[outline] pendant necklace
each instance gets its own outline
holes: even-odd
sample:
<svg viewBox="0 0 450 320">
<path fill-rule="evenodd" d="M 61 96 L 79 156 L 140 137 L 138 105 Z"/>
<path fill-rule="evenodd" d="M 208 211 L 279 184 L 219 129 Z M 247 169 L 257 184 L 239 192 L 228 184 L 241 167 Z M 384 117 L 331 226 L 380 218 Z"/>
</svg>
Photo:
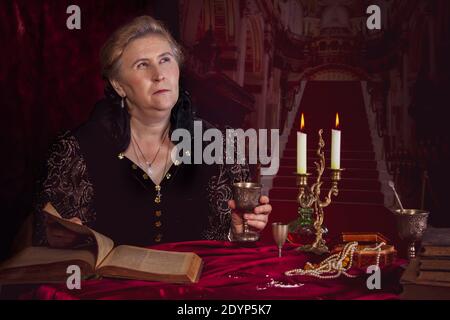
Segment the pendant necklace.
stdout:
<svg viewBox="0 0 450 320">
<path fill-rule="evenodd" d="M 141 167 L 147 173 L 149 177 L 152 176 L 153 171 L 151 167 L 158 155 L 160 151 L 161 147 L 164 143 L 166 138 L 167 127 L 164 132 L 164 137 L 160 145 L 159 146 L 157 151 L 155 155 L 152 160 L 153 161 L 148 161 L 145 156 L 140 147 L 132 131 L 131 130 L 132 138 L 134 143 L 133 145 L 134 151 L 139 162 Z M 134 144 L 137 146 L 139 151 L 141 155 L 144 160 L 145 165 L 143 167 L 143 165 L 139 160 Z"/>
<path fill-rule="evenodd" d="M 133 148 L 137 159 L 139 162 L 139 158 L 138 155 L 134 146 L 135 143 L 137 146 L 142 157 L 145 161 L 146 167 L 147 170 L 144 169 L 145 172 L 146 170 L 149 177 L 153 174 L 152 173 L 151 166 L 155 160 L 160 151 L 161 147 L 164 143 L 167 135 L 165 134 L 163 140 L 158 149 L 152 161 L 151 162 L 147 161 L 139 145 L 136 140 L 132 132 L 133 144 Z M 154 201 L 159 204 L 161 202 L 161 198 L 162 196 L 160 183 L 162 182 L 166 173 L 169 154 L 170 154 L 170 150 L 168 150 L 164 166 L 164 169 L 162 173 L 161 182 L 155 185 L 155 190 L 157 193 L 155 198 Z M 168 130 L 166 128 L 165 132 Z M 142 165 L 141 163 L 141 167 L 142 169 Z"/>
<path fill-rule="evenodd" d="M 170 152 L 170 150 L 167 151 L 166 159 L 163 172 L 162 173 L 161 179 L 159 184 L 155 185 L 155 189 L 157 193 L 156 197 L 154 201 L 159 204 L 161 202 L 161 198 L 162 196 L 160 183 L 162 182 L 166 173 L 168 160 Z"/>
</svg>

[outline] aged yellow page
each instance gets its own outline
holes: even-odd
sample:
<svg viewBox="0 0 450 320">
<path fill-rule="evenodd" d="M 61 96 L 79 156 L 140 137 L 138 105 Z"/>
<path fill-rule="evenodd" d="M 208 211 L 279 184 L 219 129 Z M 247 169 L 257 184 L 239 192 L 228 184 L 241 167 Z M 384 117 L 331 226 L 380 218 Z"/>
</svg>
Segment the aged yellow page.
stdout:
<svg viewBox="0 0 450 320">
<path fill-rule="evenodd" d="M 172 252 L 148 249 L 125 245 L 116 247 L 100 266 L 100 268 L 111 266 L 118 267 L 130 270 L 134 270 L 148 273 L 159 274 L 182 275 L 187 273 L 192 261 L 194 254 L 190 253 Z"/>
</svg>

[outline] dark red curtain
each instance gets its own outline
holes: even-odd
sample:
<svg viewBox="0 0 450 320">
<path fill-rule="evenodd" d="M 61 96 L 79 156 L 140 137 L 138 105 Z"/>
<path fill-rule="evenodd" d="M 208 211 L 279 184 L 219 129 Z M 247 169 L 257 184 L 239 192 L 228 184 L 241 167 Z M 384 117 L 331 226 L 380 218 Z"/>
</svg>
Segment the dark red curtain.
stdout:
<svg viewBox="0 0 450 320">
<path fill-rule="evenodd" d="M 169 29 L 176 29 L 171 24 L 178 18 L 176 1 L 141 1 L 136 0 L 118 1 L 98 0 L 94 1 L 84 0 L 71 1 L 65 0 L 44 1 L 34 0 L 0 1 L 0 34 L 2 47 L 0 51 L 0 98 L 2 111 L 1 124 L 2 169 L 1 197 L 3 208 L 1 212 L 0 259 L 5 256 L 11 242 L 19 226 L 31 209 L 35 182 L 38 177 L 50 143 L 58 133 L 77 126 L 87 118 L 94 104 L 103 95 L 103 83 L 100 76 L 99 49 L 112 31 L 122 24 L 139 15 L 148 14 L 162 20 L 172 17 L 167 22 Z M 73 4 L 79 5 L 81 12 L 81 30 L 69 30 L 66 26 L 66 20 L 71 14 L 66 13 L 67 7 Z"/>
</svg>

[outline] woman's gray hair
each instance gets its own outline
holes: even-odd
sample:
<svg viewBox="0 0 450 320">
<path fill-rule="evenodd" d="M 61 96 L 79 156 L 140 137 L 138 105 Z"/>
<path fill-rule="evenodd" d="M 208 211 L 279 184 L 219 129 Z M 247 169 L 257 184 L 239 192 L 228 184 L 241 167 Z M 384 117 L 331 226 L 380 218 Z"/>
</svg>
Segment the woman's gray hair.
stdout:
<svg viewBox="0 0 450 320">
<path fill-rule="evenodd" d="M 110 37 L 103 46 L 100 52 L 101 72 L 102 78 L 106 81 L 117 76 L 118 70 L 120 66 L 120 59 L 126 46 L 133 40 L 150 35 L 157 35 L 161 36 L 167 40 L 171 48 L 178 65 L 181 66 L 184 59 L 181 46 L 174 40 L 170 33 L 161 22 L 149 16 L 141 16 L 134 19 L 129 23 L 116 30 Z"/>
</svg>

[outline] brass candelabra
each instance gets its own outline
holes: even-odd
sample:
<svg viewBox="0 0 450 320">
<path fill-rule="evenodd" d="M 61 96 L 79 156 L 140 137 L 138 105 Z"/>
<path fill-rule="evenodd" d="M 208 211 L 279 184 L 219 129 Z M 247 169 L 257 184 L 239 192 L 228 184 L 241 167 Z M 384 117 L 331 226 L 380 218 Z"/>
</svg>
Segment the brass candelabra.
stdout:
<svg viewBox="0 0 450 320">
<path fill-rule="evenodd" d="M 314 211 L 315 219 L 314 226 L 316 239 L 312 244 L 309 244 L 299 247 L 298 250 L 315 253 L 320 255 L 325 253 L 329 253 L 329 249 L 326 245 L 326 241 L 323 239 L 322 235 L 324 231 L 322 227 L 324 216 L 324 211 L 323 209 L 331 204 L 331 196 L 338 196 L 338 183 L 341 178 L 341 172 L 345 169 L 334 169 L 330 168 L 331 172 L 331 187 L 327 195 L 324 200 L 320 200 L 321 187 L 323 183 L 322 178 L 325 167 L 325 158 L 323 149 L 325 145 L 325 143 L 322 137 L 323 130 L 321 128 L 318 133 L 319 137 L 318 149 L 317 149 L 316 153 L 319 158 L 319 162 L 315 161 L 317 176 L 314 184 L 310 187 L 308 187 L 308 177 L 312 174 L 306 173 L 297 173 L 297 184 L 299 188 L 299 192 L 297 200 L 301 208 L 312 208 Z"/>
</svg>

